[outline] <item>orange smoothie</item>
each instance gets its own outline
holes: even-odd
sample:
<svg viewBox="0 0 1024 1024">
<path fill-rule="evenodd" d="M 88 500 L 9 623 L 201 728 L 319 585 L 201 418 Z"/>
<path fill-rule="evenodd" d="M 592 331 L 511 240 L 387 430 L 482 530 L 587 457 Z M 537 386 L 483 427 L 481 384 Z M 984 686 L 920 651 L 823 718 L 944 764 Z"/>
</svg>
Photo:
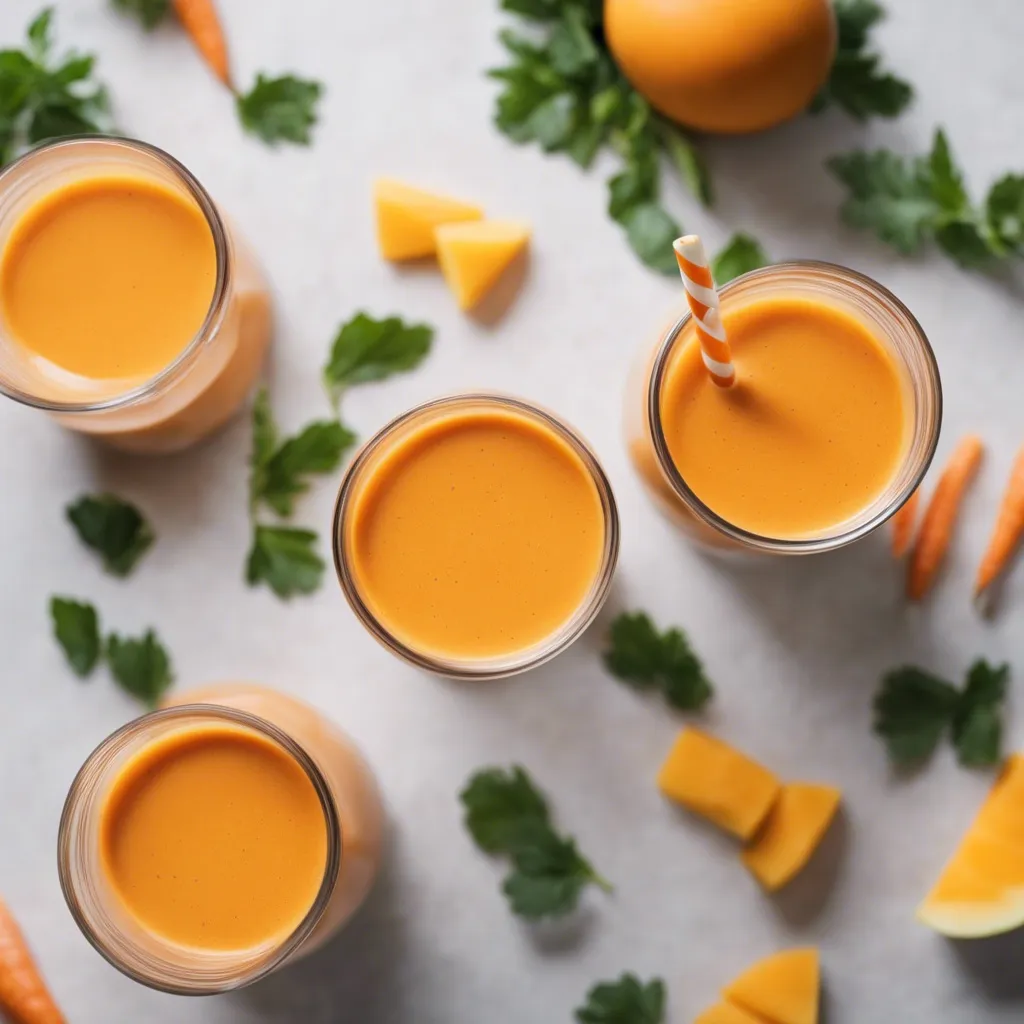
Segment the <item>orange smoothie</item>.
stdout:
<svg viewBox="0 0 1024 1024">
<path fill-rule="evenodd" d="M 661 422 L 671 461 L 699 500 L 728 523 L 760 536 L 782 539 L 806 538 L 833 529 L 871 505 L 892 482 L 904 459 L 910 434 L 907 389 L 894 357 L 863 321 L 838 306 L 807 297 L 777 296 L 734 305 L 723 302 L 723 321 L 733 354 L 738 382 L 728 389 L 712 383 L 691 330 L 667 362 L 661 390 Z"/>
<path fill-rule="evenodd" d="M 391 440 L 358 480 L 343 522 L 343 540 L 348 566 L 357 595 L 384 629 L 413 651 L 464 661 L 508 657 L 532 648 L 556 634 L 587 601 L 601 572 L 606 544 L 605 511 L 593 471 L 570 443 L 542 419 L 495 401 L 445 412 Z"/>
<path fill-rule="evenodd" d="M 199 726 L 165 736 L 131 757 L 114 780 L 101 811 L 99 842 L 103 869 L 112 888 L 129 914 L 146 930 L 178 945 L 209 950 L 242 950 L 280 943 L 297 928 L 312 906 L 323 882 L 327 856 L 327 825 L 317 792 L 301 765 L 275 742 L 247 729 L 223 724 Z"/>
<path fill-rule="evenodd" d="M 203 325 L 214 293 L 217 265 L 213 234 L 200 208 L 171 188 L 136 176 L 112 175 L 77 181 L 47 193 L 17 221 L 0 258 L 0 300 L 9 332 L 33 356 L 62 372 L 84 378 L 137 382 L 153 376 L 179 356 Z"/>
</svg>

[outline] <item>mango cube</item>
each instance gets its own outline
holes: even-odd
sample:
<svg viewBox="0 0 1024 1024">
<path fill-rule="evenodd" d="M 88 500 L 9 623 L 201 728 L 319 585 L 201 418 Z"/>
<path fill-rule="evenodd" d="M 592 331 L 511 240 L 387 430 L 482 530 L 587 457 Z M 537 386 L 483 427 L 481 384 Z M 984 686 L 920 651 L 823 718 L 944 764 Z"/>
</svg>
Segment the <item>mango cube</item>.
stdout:
<svg viewBox="0 0 1024 1024">
<path fill-rule="evenodd" d="M 710 1007 L 697 1017 L 693 1024 L 764 1024 L 763 1019 L 755 1017 L 738 1007 L 728 1003 L 723 1002 Z"/>
<path fill-rule="evenodd" d="M 756 963 L 725 988 L 721 994 L 726 1000 L 747 1011 L 774 1024 L 817 1024 L 819 1013 L 820 985 L 820 969 L 818 953 L 815 948 L 799 948 L 778 953 Z"/>
<path fill-rule="evenodd" d="M 441 224 L 481 220 L 485 214 L 480 207 L 451 198 L 421 190 L 391 179 L 379 179 L 374 183 L 373 191 L 379 246 L 384 259 L 399 261 L 432 256 L 436 251 L 434 229 Z"/>
<path fill-rule="evenodd" d="M 467 310 L 475 306 L 496 283 L 509 266 L 528 246 L 531 235 L 530 226 L 517 221 L 483 221 L 440 225 L 435 231 L 436 247 L 442 271 L 461 309 Z"/>
</svg>

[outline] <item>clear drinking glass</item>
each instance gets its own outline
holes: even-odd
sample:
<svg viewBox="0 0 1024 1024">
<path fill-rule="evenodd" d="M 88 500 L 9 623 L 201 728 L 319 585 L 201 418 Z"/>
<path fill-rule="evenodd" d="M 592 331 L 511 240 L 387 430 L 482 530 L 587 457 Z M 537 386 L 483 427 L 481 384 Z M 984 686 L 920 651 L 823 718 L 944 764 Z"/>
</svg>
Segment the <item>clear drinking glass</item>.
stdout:
<svg viewBox="0 0 1024 1024">
<path fill-rule="evenodd" d="M 645 347 L 633 369 L 626 389 L 625 432 L 630 457 L 646 490 L 661 511 L 693 541 L 714 551 L 744 554 L 810 554 L 836 549 L 864 537 L 890 518 L 914 492 L 928 469 L 938 441 L 942 411 L 942 392 L 936 359 L 923 329 L 904 304 L 879 283 L 850 269 L 822 262 L 798 261 L 762 268 L 737 278 L 720 289 L 722 308 L 760 298 L 797 297 L 817 299 L 848 312 L 867 325 L 892 356 L 900 373 L 909 423 L 900 466 L 884 491 L 858 514 L 831 529 L 800 538 L 776 538 L 753 533 L 726 521 L 697 497 L 671 459 L 662 424 L 662 389 L 667 367 L 678 347 L 693 340 L 693 326 L 688 308 L 678 313 L 658 334 L 653 349 Z"/>
<path fill-rule="evenodd" d="M 85 137 L 53 142 L 31 151 L 0 172 L 0 252 L 5 246 L 12 230 L 26 210 L 54 189 L 79 181 L 112 174 L 130 174 L 171 188 L 201 211 L 213 236 L 217 267 L 214 291 L 203 326 L 175 360 L 147 381 L 97 381 L 45 371 L 9 333 L 0 308 L 0 391 L 15 400 L 44 410 L 68 428 L 100 438 L 116 447 L 149 454 L 183 449 L 220 427 L 238 410 L 258 376 L 271 335 L 272 310 L 268 286 L 259 265 L 192 174 L 169 154 L 139 141 L 97 137 Z"/>
<path fill-rule="evenodd" d="M 414 408 L 389 423 L 364 445 L 345 474 L 336 502 L 332 535 L 335 566 L 345 597 L 364 626 L 385 648 L 417 667 L 448 678 L 477 679 L 496 679 L 524 672 L 550 660 L 570 646 L 594 620 L 607 598 L 617 561 L 619 545 L 619 523 L 617 509 L 609 481 L 592 450 L 568 425 L 552 414 L 526 402 L 500 394 L 471 392 L 435 400 Z M 377 618 L 364 599 L 353 567 L 351 510 L 364 483 L 402 440 L 432 421 L 444 418 L 456 412 L 486 411 L 495 409 L 509 411 L 531 420 L 550 431 L 567 444 L 584 465 L 598 493 L 602 510 L 604 535 L 600 567 L 589 590 L 572 616 L 553 634 L 540 643 L 503 658 L 447 658 L 415 648 L 397 638 Z"/>
<path fill-rule="evenodd" d="M 319 947 L 348 921 L 365 899 L 377 873 L 381 855 L 383 816 L 376 785 L 366 764 L 349 740 L 310 706 L 274 691 L 245 684 L 215 686 L 181 695 L 181 699 L 195 702 L 179 704 L 142 716 L 111 735 L 91 754 L 71 785 L 61 819 L 58 841 L 58 865 L 61 886 L 72 915 L 90 943 L 114 966 L 137 982 L 168 992 L 193 995 L 215 994 L 248 985 L 286 963 Z M 230 724 L 276 744 L 302 768 L 314 787 L 323 810 L 327 849 L 325 875 L 313 904 L 295 931 L 277 944 L 239 951 L 207 950 L 179 945 L 150 932 L 126 911 L 105 874 L 100 861 L 100 816 L 108 791 L 126 762 L 148 745 L 169 734 L 212 724 Z"/>
</svg>

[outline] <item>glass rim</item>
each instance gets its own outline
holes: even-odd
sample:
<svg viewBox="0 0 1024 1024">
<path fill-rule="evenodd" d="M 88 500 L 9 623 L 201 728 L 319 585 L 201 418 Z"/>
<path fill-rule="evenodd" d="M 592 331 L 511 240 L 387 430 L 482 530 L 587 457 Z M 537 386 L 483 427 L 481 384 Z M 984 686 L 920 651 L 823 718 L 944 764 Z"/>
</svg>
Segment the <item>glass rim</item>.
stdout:
<svg viewBox="0 0 1024 1024">
<path fill-rule="evenodd" d="M 216 272 L 214 288 L 206 315 L 198 331 L 172 362 L 148 379 L 126 391 L 110 397 L 87 401 L 58 401 L 31 394 L 0 379 L 0 393 L 22 404 L 54 413 L 98 412 L 124 408 L 157 394 L 190 368 L 198 353 L 220 328 L 227 311 L 233 262 L 227 229 L 212 199 L 198 180 L 181 162 L 159 147 L 136 139 L 95 134 L 81 134 L 41 144 L 23 154 L 0 171 L 0 193 L 13 174 L 25 170 L 26 166 L 44 154 L 96 144 L 140 153 L 164 165 L 197 204 L 209 227 L 214 241 Z"/>
<path fill-rule="evenodd" d="M 943 414 L 943 395 L 936 357 L 924 329 L 909 308 L 885 286 L 867 275 L 838 264 L 813 260 L 791 260 L 759 268 L 739 276 L 718 289 L 723 301 L 734 288 L 785 272 L 811 271 L 838 278 L 858 286 L 893 306 L 899 315 L 906 319 L 923 359 L 935 404 L 934 424 L 918 469 L 889 503 L 865 521 L 834 533 L 826 533 L 804 538 L 777 538 L 750 531 L 731 523 L 704 503 L 689 486 L 672 460 L 663 428 L 661 413 L 661 391 L 669 359 L 681 334 L 693 317 L 689 309 L 669 327 L 658 344 L 648 383 L 645 411 L 658 464 L 675 495 L 698 520 L 734 541 L 760 552 L 776 554 L 816 554 L 841 548 L 871 533 L 897 512 L 919 486 L 932 462 L 938 444 Z"/>
<path fill-rule="evenodd" d="M 367 630 L 381 645 L 413 666 L 448 678 L 469 680 L 498 679 L 522 673 L 548 662 L 577 640 L 598 615 L 610 591 L 620 547 L 620 524 L 617 506 L 609 479 L 596 455 L 579 434 L 555 414 L 531 402 L 495 390 L 454 393 L 422 403 L 390 420 L 364 444 L 348 467 L 340 484 L 332 520 L 332 549 L 337 576 L 347 602 Z M 362 470 L 390 439 L 395 431 L 430 413 L 472 404 L 509 408 L 545 425 L 567 444 L 584 465 L 598 492 L 602 510 L 604 540 L 601 561 L 590 589 L 572 616 L 549 637 L 519 652 L 498 657 L 459 659 L 419 650 L 400 640 L 379 620 L 361 596 L 347 556 L 345 534 L 348 513 Z"/>
<path fill-rule="evenodd" d="M 313 932 L 325 912 L 336 887 L 342 863 L 344 842 L 339 812 L 326 777 L 316 762 L 295 739 L 269 721 L 251 713 L 217 704 L 191 703 L 149 712 L 123 725 L 94 748 L 76 774 L 64 803 L 59 825 L 57 845 L 59 882 L 68 908 L 77 926 L 94 949 L 110 964 L 132 980 L 155 990 L 177 995 L 196 996 L 216 994 L 249 985 L 271 973 L 291 957 Z M 156 978 L 127 963 L 112 945 L 97 929 L 83 907 L 73 877 L 72 865 L 77 851 L 72 842 L 73 819 L 82 800 L 94 795 L 87 791 L 90 772 L 120 751 L 133 734 L 154 722 L 170 722 L 197 717 L 243 726 L 276 743 L 299 764 L 316 791 L 324 816 L 327 846 L 324 876 L 313 903 L 294 930 L 275 947 L 260 956 L 254 967 L 227 981 L 221 978 L 177 983 L 164 978 Z M 226 951 L 225 958 L 237 951 Z M 160 965 L 155 970 L 168 970 Z"/>
</svg>

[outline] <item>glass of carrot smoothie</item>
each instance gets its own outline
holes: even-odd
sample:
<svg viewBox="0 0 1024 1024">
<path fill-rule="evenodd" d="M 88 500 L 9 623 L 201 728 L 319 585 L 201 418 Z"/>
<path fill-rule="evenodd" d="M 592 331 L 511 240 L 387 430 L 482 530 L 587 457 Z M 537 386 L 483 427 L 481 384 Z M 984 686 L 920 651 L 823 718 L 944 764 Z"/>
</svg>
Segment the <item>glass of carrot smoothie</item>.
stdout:
<svg viewBox="0 0 1024 1024">
<path fill-rule="evenodd" d="M 96 436 L 124 449 L 160 453 L 183 448 L 223 425 L 240 406 L 259 373 L 272 329 L 268 287 L 255 260 L 223 219 L 208 194 L 185 167 L 155 147 L 123 139 L 81 138 L 48 144 L 27 154 L 0 173 L 0 390 L 19 401 L 48 411 L 67 427 Z"/>
<path fill-rule="evenodd" d="M 352 742 L 308 705 L 282 694 L 248 684 L 214 686 L 183 694 L 171 705 L 135 720 L 106 739 L 90 756 L 74 781 L 62 815 L 58 843 L 60 882 L 75 920 L 94 947 L 118 969 L 142 984 L 180 994 L 210 994 L 244 986 L 323 943 L 351 917 L 371 889 L 381 858 L 383 814 L 374 778 Z"/>
<path fill-rule="evenodd" d="M 395 654 L 426 670 L 456 678 L 495 678 L 523 671 L 547 661 L 572 643 L 595 617 L 607 595 L 617 556 L 619 531 L 616 507 L 607 478 L 590 449 L 568 426 L 547 412 L 516 399 L 492 394 L 464 394 L 427 403 L 394 420 L 367 443 L 351 465 L 341 485 L 335 513 L 334 556 L 342 588 L 354 611 L 373 635 Z"/>
<path fill-rule="evenodd" d="M 805 554 L 832 550 L 865 536 L 891 516 L 915 490 L 933 457 L 941 422 L 941 387 L 935 358 L 922 328 L 906 307 L 882 285 L 852 270 L 824 263 L 796 262 L 757 269 L 721 289 L 721 320 L 733 356 L 735 384 L 718 386 L 706 368 L 690 312 L 678 317 L 659 336 L 653 353 L 636 366 L 626 396 L 626 435 L 632 460 L 654 502 L 691 538 L 713 549 L 752 553 Z"/>
</svg>

